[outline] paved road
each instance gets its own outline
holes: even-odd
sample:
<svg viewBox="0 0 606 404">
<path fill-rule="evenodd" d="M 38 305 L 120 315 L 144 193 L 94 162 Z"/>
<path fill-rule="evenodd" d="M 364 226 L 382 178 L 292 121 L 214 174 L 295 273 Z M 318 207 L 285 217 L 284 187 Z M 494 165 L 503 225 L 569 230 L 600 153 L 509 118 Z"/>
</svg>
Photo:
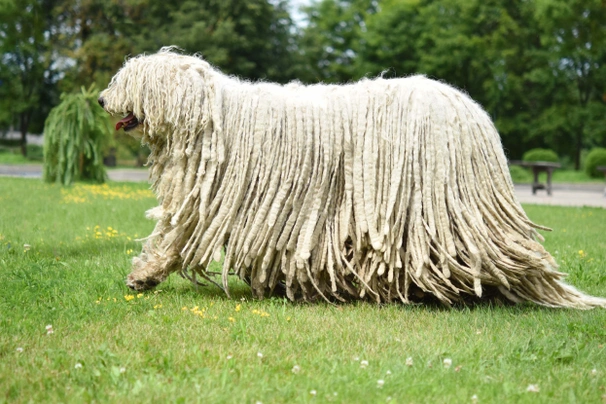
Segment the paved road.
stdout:
<svg viewBox="0 0 606 404">
<path fill-rule="evenodd" d="M 0 176 L 26 177 L 33 178 L 42 178 L 42 166 L 39 164 L 18 164 L 12 165 L 6 164 L 4 165 L 0 165 Z M 148 177 L 148 170 L 144 168 L 137 169 L 135 168 L 121 168 L 119 169 L 109 169 L 107 170 L 110 181 L 147 181 Z"/>
<path fill-rule="evenodd" d="M 528 184 L 515 185 L 516 195 L 520 202 L 530 204 L 536 204 L 570 206 L 589 206 L 606 208 L 606 201 L 605 188 L 604 184 L 594 183 L 596 184 L 553 184 L 552 196 L 547 196 L 546 191 L 537 191 L 537 195 L 532 195 L 531 186 Z M 42 168 L 40 164 L 33 164 L 29 165 L 0 165 L 0 176 L 11 176 L 37 178 L 41 178 Z M 147 181 L 148 173 L 147 169 L 135 169 L 122 168 L 118 169 L 108 169 L 108 175 L 111 181 Z"/>
<path fill-rule="evenodd" d="M 521 203 L 530 204 L 556 205 L 565 206 L 586 206 L 606 208 L 606 197 L 604 184 L 553 184 L 552 196 L 548 196 L 544 190 L 539 190 L 536 195 L 532 195 L 531 184 L 515 184 L 516 196 Z"/>
</svg>

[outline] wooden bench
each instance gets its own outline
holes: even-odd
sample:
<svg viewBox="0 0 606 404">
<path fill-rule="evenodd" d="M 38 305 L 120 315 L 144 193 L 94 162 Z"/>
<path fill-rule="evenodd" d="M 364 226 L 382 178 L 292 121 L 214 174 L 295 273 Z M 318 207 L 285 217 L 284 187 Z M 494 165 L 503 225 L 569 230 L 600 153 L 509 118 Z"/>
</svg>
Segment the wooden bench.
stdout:
<svg viewBox="0 0 606 404">
<path fill-rule="evenodd" d="M 596 167 L 596 169 L 604 174 L 606 181 L 606 166 L 600 166 Z M 605 186 L 604 195 L 605 197 L 606 195 L 606 188 Z"/>
<path fill-rule="evenodd" d="M 534 177 L 532 185 L 532 191 L 533 195 L 536 195 L 536 191 L 541 189 L 545 189 L 548 195 L 552 195 L 552 175 L 554 170 L 561 167 L 561 164 L 557 163 L 540 161 L 535 162 L 517 161 L 512 161 L 509 163 L 532 169 L 533 175 Z M 547 173 L 547 179 L 546 184 L 540 183 L 538 179 L 539 174 L 543 172 Z"/>
</svg>

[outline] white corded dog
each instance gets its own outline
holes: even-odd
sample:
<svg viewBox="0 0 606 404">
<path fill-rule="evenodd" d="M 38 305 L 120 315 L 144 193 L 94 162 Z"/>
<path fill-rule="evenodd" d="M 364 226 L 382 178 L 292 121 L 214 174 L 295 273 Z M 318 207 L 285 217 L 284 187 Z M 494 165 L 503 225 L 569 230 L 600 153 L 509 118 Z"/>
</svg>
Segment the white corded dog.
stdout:
<svg viewBox="0 0 606 404">
<path fill-rule="evenodd" d="M 448 85 L 419 76 L 397 79 L 367 79 L 348 85 L 317 85 L 253 83 L 224 75 L 199 57 L 185 56 L 166 48 L 158 53 L 129 59 L 98 100 L 111 115 L 123 116 L 115 128 L 142 132 L 142 141 L 150 147 L 151 180 L 160 205 L 147 213 L 158 221 L 126 281 L 135 291 L 153 287 L 177 271 L 195 282 L 197 277 L 212 280 L 206 269 L 211 261 L 223 259 L 222 286 L 227 293 L 227 277 L 232 273 L 249 282 L 256 296 L 263 297 L 281 285 L 289 298 L 344 300 L 367 297 L 380 302 L 399 300 L 406 303 L 431 294 L 445 304 L 497 294 L 514 302 L 530 301 L 546 306 L 584 308 L 606 305 L 606 300 L 587 296 L 561 281 L 562 276 L 550 254 L 534 239 L 541 238 L 516 199 L 499 135 L 486 112 L 466 95 Z"/>
</svg>

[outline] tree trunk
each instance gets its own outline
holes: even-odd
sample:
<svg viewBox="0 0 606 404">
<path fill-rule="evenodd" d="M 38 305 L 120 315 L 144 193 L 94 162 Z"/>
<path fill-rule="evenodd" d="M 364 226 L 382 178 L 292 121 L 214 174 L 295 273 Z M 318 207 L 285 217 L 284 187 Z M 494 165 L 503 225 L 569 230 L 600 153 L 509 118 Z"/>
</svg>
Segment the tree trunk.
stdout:
<svg viewBox="0 0 606 404">
<path fill-rule="evenodd" d="M 576 136 L 575 149 L 574 163 L 575 165 L 574 170 L 579 171 L 581 167 L 580 166 L 581 155 L 583 140 L 583 135 L 584 125 L 581 124 L 577 130 Z"/>
<path fill-rule="evenodd" d="M 20 114 L 20 122 L 21 144 L 21 152 L 24 157 L 27 157 L 27 136 L 26 138 L 29 121 L 28 116 L 28 114 L 24 112 Z"/>
</svg>

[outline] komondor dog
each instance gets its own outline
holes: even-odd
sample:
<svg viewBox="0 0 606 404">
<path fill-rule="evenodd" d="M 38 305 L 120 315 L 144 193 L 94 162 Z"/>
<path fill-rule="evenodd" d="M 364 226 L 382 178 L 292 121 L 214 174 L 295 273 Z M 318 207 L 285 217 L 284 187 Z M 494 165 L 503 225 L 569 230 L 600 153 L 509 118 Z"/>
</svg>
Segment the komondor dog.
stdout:
<svg viewBox="0 0 606 404">
<path fill-rule="evenodd" d="M 115 128 L 138 132 L 150 149 L 150 177 L 160 205 L 147 213 L 158 221 L 126 281 L 135 290 L 151 289 L 176 271 L 194 282 L 214 277 L 207 269 L 211 261 L 223 261 L 221 286 L 228 293 L 228 275 L 233 274 L 247 281 L 258 298 L 280 289 L 291 299 L 342 301 L 365 297 L 382 303 L 397 300 L 406 303 L 433 296 L 445 304 L 491 296 L 516 302 L 529 301 L 552 307 L 588 308 L 606 305 L 606 299 L 590 297 L 563 283 L 552 256 L 537 242 L 539 226 L 531 222 L 516 199 L 499 135 L 486 112 L 466 95 L 448 85 L 419 76 L 396 79 L 366 79 L 348 85 L 253 83 L 224 75 L 201 58 L 183 55 L 165 47 L 160 53 L 128 59 L 98 100 L 109 114 L 123 116 Z"/>
</svg>

